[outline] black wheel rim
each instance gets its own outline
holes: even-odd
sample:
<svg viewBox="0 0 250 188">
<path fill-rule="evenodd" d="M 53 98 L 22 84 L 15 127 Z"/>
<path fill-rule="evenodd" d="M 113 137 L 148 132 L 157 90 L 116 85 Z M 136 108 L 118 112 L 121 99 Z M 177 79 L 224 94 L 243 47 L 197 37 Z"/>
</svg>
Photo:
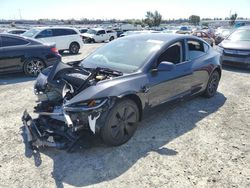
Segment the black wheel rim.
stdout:
<svg viewBox="0 0 250 188">
<path fill-rule="evenodd" d="M 44 64 L 41 60 L 35 59 L 30 60 L 27 64 L 27 68 L 26 66 L 27 72 L 28 74 L 33 76 L 37 76 L 42 70 L 44 68 Z"/>
<path fill-rule="evenodd" d="M 209 83 L 208 88 L 208 92 L 210 95 L 214 95 L 216 93 L 218 86 L 219 80 L 219 76 L 217 74 L 213 74 Z"/>
<path fill-rule="evenodd" d="M 74 43 L 71 47 L 71 52 L 75 54 L 76 53 L 78 53 L 78 46 L 75 44 Z"/>
<path fill-rule="evenodd" d="M 130 106 L 125 106 L 117 111 L 114 115 L 110 123 L 111 131 L 111 135 L 114 139 L 118 140 L 123 139 L 121 140 L 131 137 L 133 133 L 135 128 L 134 125 L 136 123 L 137 119 L 137 115 L 135 109 Z"/>
</svg>

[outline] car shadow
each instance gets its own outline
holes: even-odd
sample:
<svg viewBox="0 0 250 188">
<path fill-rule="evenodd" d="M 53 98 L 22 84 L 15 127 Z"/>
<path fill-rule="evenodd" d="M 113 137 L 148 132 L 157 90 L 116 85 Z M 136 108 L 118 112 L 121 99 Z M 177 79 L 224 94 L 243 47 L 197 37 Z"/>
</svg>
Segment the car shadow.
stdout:
<svg viewBox="0 0 250 188">
<path fill-rule="evenodd" d="M 58 188 L 64 187 L 63 183 L 78 187 L 96 184 L 102 182 L 114 179 L 120 176 L 128 170 L 140 159 L 146 157 L 149 153 L 154 152 L 164 156 L 173 156 L 178 155 L 178 151 L 167 147 L 166 145 L 171 141 L 192 130 L 196 127 L 198 122 L 215 112 L 226 103 L 226 97 L 221 93 L 217 93 L 213 98 L 209 99 L 198 97 L 194 99 L 185 101 L 181 103 L 177 103 L 169 105 L 162 105 L 155 108 L 148 113 L 139 124 L 137 132 L 130 141 L 123 145 L 118 147 L 110 147 L 104 146 L 100 140 L 94 138 L 90 139 L 90 148 L 86 149 L 80 149 L 73 153 L 69 153 L 52 149 L 40 150 L 41 153 L 53 159 L 54 163 L 52 175 Z M 34 151 L 34 161 L 36 166 L 42 165 L 41 155 Z M 26 157 L 31 157 L 30 153 Z"/>
<path fill-rule="evenodd" d="M 59 54 L 63 57 L 74 56 L 81 55 L 81 52 L 80 52 L 77 54 L 72 54 L 68 51 L 66 51 L 62 53 Z"/>
<path fill-rule="evenodd" d="M 3 85 L 7 85 L 19 83 L 30 81 L 33 81 L 37 78 L 27 76 L 23 73 L 13 73 L 9 74 L 4 74 L 0 75 L 0 86 Z"/>
<path fill-rule="evenodd" d="M 245 68 L 235 67 L 224 65 L 223 66 L 223 70 L 232 71 L 230 72 L 244 73 L 250 74 L 250 69 Z"/>
</svg>

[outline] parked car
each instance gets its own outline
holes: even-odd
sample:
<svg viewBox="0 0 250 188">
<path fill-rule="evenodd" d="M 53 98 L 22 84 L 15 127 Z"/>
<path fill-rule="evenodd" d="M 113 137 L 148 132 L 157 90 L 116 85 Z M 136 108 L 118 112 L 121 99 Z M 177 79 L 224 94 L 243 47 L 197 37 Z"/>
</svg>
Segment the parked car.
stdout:
<svg viewBox="0 0 250 188">
<path fill-rule="evenodd" d="M 171 26 L 169 27 L 167 27 L 164 31 L 163 29 L 163 33 L 175 34 L 179 29 L 179 28 Z"/>
<path fill-rule="evenodd" d="M 45 45 L 35 40 L 19 36 L 8 34 L 0 34 L 0 74 L 7 73 L 19 72 L 23 72 L 29 76 L 36 76 L 45 68 L 61 60 L 61 56 L 59 55 L 57 50 L 54 45 Z"/>
<path fill-rule="evenodd" d="M 11 34 L 20 35 L 27 31 L 26 29 L 11 29 L 13 30 L 8 30 L 7 33 Z"/>
<path fill-rule="evenodd" d="M 209 44 L 212 46 L 214 46 L 214 42 L 215 42 L 213 38 L 211 37 L 206 33 L 202 31 L 196 31 L 191 34 L 193 35 L 203 39 L 204 40 Z"/>
<path fill-rule="evenodd" d="M 223 40 L 229 36 L 232 31 L 232 29 L 223 29 L 219 30 L 219 32 L 216 32 L 215 35 L 215 43 L 216 45 L 220 44 Z"/>
<path fill-rule="evenodd" d="M 190 34 L 192 32 L 190 28 L 187 26 L 180 26 L 178 30 L 175 32 L 178 34 Z"/>
<path fill-rule="evenodd" d="M 131 36 L 129 35 L 143 34 L 156 33 L 160 33 L 160 31 L 147 30 L 143 30 L 141 31 L 129 31 L 123 33 L 123 35 L 122 33 L 120 37 Z"/>
<path fill-rule="evenodd" d="M 117 33 L 115 31 L 111 30 L 107 30 L 100 28 L 91 28 L 93 29 L 89 29 L 86 33 L 82 34 L 82 39 L 83 37 L 84 42 L 88 43 L 90 42 L 94 43 L 95 42 L 100 42 L 111 41 L 117 38 Z"/>
<path fill-rule="evenodd" d="M 61 53 L 65 50 L 70 50 L 68 51 L 72 54 L 77 54 L 82 47 L 83 46 L 83 42 L 80 33 L 77 29 L 65 27 L 37 27 L 31 29 L 24 33 L 22 35 L 26 37 L 34 38 L 44 43 L 55 43 L 56 47 L 59 51 Z"/>
<path fill-rule="evenodd" d="M 88 28 L 80 28 L 79 30 L 81 34 L 86 33 L 88 30 Z"/>
<path fill-rule="evenodd" d="M 250 26 L 244 26 L 237 29 L 218 45 L 217 49 L 221 54 L 221 60 L 222 64 L 227 65 L 241 67 L 250 68 Z"/>
<path fill-rule="evenodd" d="M 115 30 L 117 34 L 117 38 L 121 37 L 121 35 L 125 32 L 123 30 L 119 30 L 117 29 Z"/>
<path fill-rule="evenodd" d="M 171 34 L 149 34 L 133 35 L 121 38 L 111 42 L 103 46 L 90 55 L 81 62 L 73 62 L 69 64 L 60 63 L 43 71 L 39 76 L 35 85 L 35 94 L 37 95 L 39 103 L 35 108 L 35 112 L 39 114 L 39 118 L 34 120 L 25 111 L 23 117 L 23 122 L 26 128 L 29 142 L 32 147 L 46 146 L 71 149 L 72 144 L 80 138 L 81 132 L 89 131 L 93 134 L 100 135 L 104 142 L 109 145 L 115 146 L 120 145 L 126 142 L 132 137 L 136 130 L 137 126 L 137 122 L 141 120 L 145 111 L 163 103 L 175 100 L 183 100 L 184 98 L 201 94 L 207 97 L 213 97 L 216 93 L 221 75 L 220 55 L 214 49 L 202 40 L 196 37 L 185 35 L 172 35 Z"/>
</svg>

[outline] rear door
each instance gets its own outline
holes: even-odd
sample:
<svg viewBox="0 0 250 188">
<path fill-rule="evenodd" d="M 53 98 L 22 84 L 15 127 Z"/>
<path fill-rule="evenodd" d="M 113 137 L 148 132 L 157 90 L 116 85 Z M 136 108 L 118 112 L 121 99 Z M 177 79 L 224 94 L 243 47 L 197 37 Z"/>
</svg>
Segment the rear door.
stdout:
<svg viewBox="0 0 250 188">
<path fill-rule="evenodd" d="M 0 61 L 0 72 L 7 72 L 18 71 L 22 71 L 23 67 L 23 63 L 22 60 L 24 59 L 25 55 L 25 49 L 29 43 L 29 42 L 23 39 L 12 37 L 6 36 L 2 36 L 1 39 L 2 46 L 0 52 L 1 56 Z"/>
<path fill-rule="evenodd" d="M 209 56 L 208 52 L 210 47 L 205 43 L 199 40 L 193 39 L 188 39 L 187 42 L 187 56 L 188 60 L 192 62 L 193 76 L 191 81 L 192 85 L 192 87 L 191 91 L 193 95 L 194 94 L 206 88 L 206 84 L 209 78 L 209 72 L 213 68 L 209 66 L 210 62 L 213 57 L 214 56 Z"/>
<path fill-rule="evenodd" d="M 155 106 L 159 104 L 179 98 L 181 98 L 191 93 L 192 68 L 192 62 L 186 60 L 185 51 L 185 44 L 184 40 L 173 43 L 167 49 L 158 57 L 157 64 L 158 64 L 164 61 L 170 62 L 175 64 L 175 69 L 168 71 L 160 71 L 153 73 L 149 73 L 149 80 L 150 85 L 146 86 L 148 91 L 149 101 L 150 106 Z"/>
</svg>

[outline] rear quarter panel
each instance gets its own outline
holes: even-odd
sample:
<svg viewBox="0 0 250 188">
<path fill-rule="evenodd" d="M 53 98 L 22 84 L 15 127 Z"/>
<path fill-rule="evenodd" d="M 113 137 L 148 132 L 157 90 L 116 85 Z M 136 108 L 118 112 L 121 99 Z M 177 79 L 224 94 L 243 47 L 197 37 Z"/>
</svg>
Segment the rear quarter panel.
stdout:
<svg viewBox="0 0 250 188">
<path fill-rule="evenodd" d="M 220 60 L 220 56 L 211 46 L 210 48 L 206 54 L 202 56 L 198 59 L 194 60 L 192 70 L 193 68 L 193 78 L 194 84 L 192 85 L 196 87 L 196 89 L 195 93 L 200 92 L 206 89 L 208 81 L 212 72 L 217 68 L 220 68 L 221 70 Z"/>
</svg>

